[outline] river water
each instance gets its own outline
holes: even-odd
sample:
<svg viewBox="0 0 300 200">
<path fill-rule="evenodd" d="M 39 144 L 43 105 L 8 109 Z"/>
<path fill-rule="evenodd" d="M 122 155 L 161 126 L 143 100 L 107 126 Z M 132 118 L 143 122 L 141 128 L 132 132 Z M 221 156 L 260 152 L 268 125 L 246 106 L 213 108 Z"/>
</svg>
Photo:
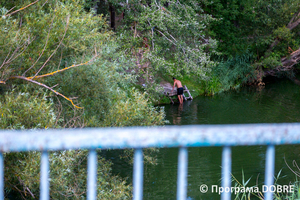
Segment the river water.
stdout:
<svg viewBox="0 0 300 200">
<path fill-rule="evenodd" d="M 263 88 L 249 87 L 245 87 L 235 91 L 226 92 L 212 96 L 201 96 L 196 98 L 192 101 L 184 102 L 183 107 L 177 104 L 164 106 L 166 111 L 167 117 L 171 125 L 212 124 L 232 124 L 255 123 L 267 123 L 300 122 L 300 86 L 296 85 L 288 80 L 273 80 L 273 82 L 268 84 Z M 203 194 L 199 191 L 199 185 L 206 184 L 209 188 L 213 185 L 220 185 L 221 169 L 221 158 L 222 148 L 218 147 L 206 147 L 202 148 L 188 148 L 188 199 L 220 199 L 219 194 L 210 192 Z M 169 148 L 167 149 L 161 149 L 157 155 L 157 165 L 152 165 L 146 164 L 144 171 L 144 199 L 157 200 L 176 199 L 177 164 L 178 154 L 178 148 Z M 247 186 L 252 186 L 258 183 L 261 187 L 264 181 L 265 159 L 266 146 L 243 146 L 243 147 L 232 147 L 232 175 L 240 182 L 245 181 L 251 178 Z M 282 171 L 277 182 L 282 185 L 295 181 L 296 177 L 287 166 L 287 164 L 297 171 L 293 165 L 293 159 L 300 164 L 300 145 L 286 145 L 284 146 L 276 146 L 275 171 L 275 177 L 281 169 Z M 235 182 L 231 183 L 234 187 Z M 123 172 L 127 170 L 123 168 Z"/>
</svg>

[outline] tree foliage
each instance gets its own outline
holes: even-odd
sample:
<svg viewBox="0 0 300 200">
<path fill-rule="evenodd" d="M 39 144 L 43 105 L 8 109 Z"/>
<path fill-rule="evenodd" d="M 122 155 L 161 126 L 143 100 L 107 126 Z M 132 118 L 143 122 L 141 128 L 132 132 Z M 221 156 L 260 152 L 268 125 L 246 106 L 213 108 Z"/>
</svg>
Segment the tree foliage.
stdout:
<svg viewBox="0 0 300 200">
<path fill-rule="evenodd" d="M 46 95 L 43 91 L 39 90 L 33 95 L 27 91 L 23 92 L 18 92 L 14 90 L 6 93 L 1 97 L 0 105 L 1 109 L 0 114 L 0 129 L 37 129 L 54 128 L 59 126 L 57 124 L 58 120 L 55 111 L 53 107 L 53 101 L 46 99 Z"/>
<path fill-rule="evenodd" d="M 273 1 L 265 1 L 257 0 L 253 1 L 245 0 L 240 1 L 232 0 L 224 1 L 219 0 L 215 1 L 202 1 L 203 8 L 205 12 L 212 15 L 216 20 L 212 21 L 209 26 L 209 34 L 220 42 L 217 49 L 220 54 L 212 58 L 222 64 L 216 66 L 216 71 L 227 62 L 228 64 L 225 68 L 228 69 L 228 73 L 221 76 L 214 77 L 214 80 L 217 79 L 221 82 L 228 80 L 232 83 L 231 88 L 242 78 L 244 83 L 252 83 L 253 80 L 260 84 L 263 77 L 269 74 L 276 75 L 280 75 L 280 71 L 286 71 L 294 68 L 287 66 L 287 68 L 281 67 L 289 62 L 283 62 L 284 57 L 288 59 L 291 53 L 299 49 L 300 41 L 298 36 L 299 28 L 299 9 L 300 1 L 285 1 L 279 0 Z M 240 55 L 244 55 L 248 53 L 252 56 L 248 62 L 252 67 L 246 65 L 238 70 L 231 70 L 230 64 L 232 60 L 240 60 Z M 242 72 L 235 76 L 237 71 Z M 249 76 L 249 73 L 257 77 Z M 243 73 L 246 69 L 248 73 Z M 221 88 L 215 88 L 216 91 Z M 220 86 L 223 84 L 216 84 Z"/>
<path fill-rule="evenodd" d="M 217 20 L 213 21 L 210 25 L 210 29 L 212 33 L 220 43 L 218 47 L 218 50 L 226 55 L 236 55 L 250 48 L 258 57 L 263 55 L 268 48 L 279 35 L 277 33 L 285 31 L 285 35 L 289 34 L 289 30 L 282 28 L 287 26 L 291 20 L 294 14 L 298 14 L 300 1 L 284 1 L 280 0 L 272 1 L 265 1 L 257 0 L 253 1 L 245 0 L 240 1 L 232 0 L 226 1 L 216 0 L 218 1 L 211 2 L 205 1 L 204 6 L 205 4 L 204 10 L 208 13 L 212 14 Z M 285 37 L 285 44 L 291 42 L 292 37 Z M 285 51 L 287 53 L 287 45 Z"/>
<path fill-rule="evenodd" d="M 124 52 L 120 51 L 114 33 L 108 29 L 106 19 L 101 16 L 86 12 L 82 1 L 54 0 L 43 0 L 34 2 L 27 0 L 1 2 L 0 35 L 1 40 L 0 57 L 0 92 L 1 97 L 0 128 L 7 129 L 23 129 L 46 128 L 119 126 L 160 125 L 165 123 L 163 110 L 154 108 L 143 93 L 134 88 L 135 82 L 135 76 L 127 70 L 134 65 L 133 61 L 124 56 Z M 86 195 L 86 151 L 65 151 L 51 154 L 51 198 L 58 199 L 83 199 Z M 5 187 L 8 194 L 13 193 L 24 199 L 38 197 L 39 193 L 39 153 L 34 151 L 29 153 L 6 153 L 5 158 L 5 166 L 12 170 L 6 171 L 5 176 L 7 183 Z M 98 180 L 98 199 L 126 199 L 131 197 L 130 184 L 111 174 L 111 163 L 99 157 Z M 123 114 L 113 118 L 118 112 Z"/>
<path fill-rule="evenodd" d="M 211 70 L 213 63 L 210 59 L 209 52 L 214 51 L 217 42 L 208 36 L 206 32 L 207 26 L 213 19 L 210 15 L 204 13 L 199 2 L 192 0 L 187 0 L 183 1 L 130 1 L 128 4 L 124 4 L 120 1 L 110 1 L 117 11 L 124 13 L 124 17 L 121 21 L 116 29 L 119 43 L 123 46 L 120 47 L 129 54 L 136 56 L 138 65 L 136 71 L 138 71 L 140 76 L 144 78 L 146 84 L 151 85 L 156 81 L 158 77 L 177 76 L 175 77 L 191 76 L 195 75 L 198 81 L 207 77 L 207 73 Z"/>
</svg>

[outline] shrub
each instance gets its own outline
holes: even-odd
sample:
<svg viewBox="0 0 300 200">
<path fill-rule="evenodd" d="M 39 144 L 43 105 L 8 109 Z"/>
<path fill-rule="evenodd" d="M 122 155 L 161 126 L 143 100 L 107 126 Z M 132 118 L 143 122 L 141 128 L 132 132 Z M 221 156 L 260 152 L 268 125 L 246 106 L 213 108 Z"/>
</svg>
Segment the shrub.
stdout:
<svg viewBox="0 0 300 200">
<path fill-rule="evenodd" d="M 86 199 L 87 181 L 86 183 L 87 171 L 87 160 L 88 150 L 71 150 L 69 151 L 63 151 L 50 153 L 49 159 L 50 165 L 50 199 Z M 34 151 L 35 152 L 17 153 L 5 153 L 5 165 L 10 167 L 5 169 L 5 178 L 7 193 L 13 189 L 19 191 L 18 198 L 27 199 L 39 199 L 40 160 L 41 153 Z M 112 175 L 111 168 L 112 163 L 98 156 L 97 199 L 131 199 L 131 186 L 127 185 L 125 181 L 116 176 Z"/>
<path fill-rule="evenodd" d="M 43 93 L 38 95 L 38 92 L 31 94 L 28 92 L 17 92 L 15 90 L 9 93 L 7 91 L 1 98 L 0 105 L 1 109 L 0 114 L 0 129 L 38 129 L 53 128 L 58 126 L 56 124 L 57 120 L 56 115 L 53 107 L 53 103 L 46 99 L 46 95 Z M 41 96 L 40 98 L 36 98 L 36 96 Z"/>
</svg>

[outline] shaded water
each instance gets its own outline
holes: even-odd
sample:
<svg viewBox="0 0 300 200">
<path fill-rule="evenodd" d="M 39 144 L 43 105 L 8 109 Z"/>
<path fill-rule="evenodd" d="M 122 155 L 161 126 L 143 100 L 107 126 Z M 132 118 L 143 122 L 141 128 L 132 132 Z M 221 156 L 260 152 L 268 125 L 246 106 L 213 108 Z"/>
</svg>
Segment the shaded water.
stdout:
<svg viewBox="0 0 300 200">
<path fill-rule="evenodd" d="M 210 97 L 204 96 L 198 97 L 192 101 L 185 102 L 183 106 L 178 105 L 165 105 L 166 115 L 171 124 L 181 125 L 200 124 L 229 124 L 252 123 L 267 123 L 300 122 L 300 86 L 296 85 L 288 80 L 281 80 L 269 84 L 264 88 L 258 89 L 254 87 L 248 87 L 235 91 L 227 92 Z M 202 148 L 189 148 L 188 177 L 188 195 L 189 199 L 221 199 L 218 194 L 209 192 L 202 194 L 199 190 L 200 185 L 205 184 L 211 187 L 211 185 L 220 185 L 221 169 L 221 156 L 222 148 L 218 147 L 204 147 Z M 157 157 L 158 161 L 158 165 L 145 165 L 144 176 L 144 199 L 153 199 L 157 200 L 162 199 L 176 199 L 177 164 L 178 154 L 178 148 L 170 148 L 168 149 L 161 149 Z M 232 174 L 238 181 L 242 182 L 242 172 L 244 172 L 245 180 L 252 178 L 247 186 L 252 186 L 257 183 L 262 185 L 264 180 L 265 158 L 266 146 L 243 146 L 243 147 L 232 147 Z M 283 185 L 295 180 L 295 175 L 290 171 L 285 163 L 284 158 L 291 167 L 294 159 L 300 164 L 300 145 L 286 145 L 284 146 L 276 146 L 275 171 L 276 175 L 282 169 L 281 175 L 278 183 Z"/>
</svg>

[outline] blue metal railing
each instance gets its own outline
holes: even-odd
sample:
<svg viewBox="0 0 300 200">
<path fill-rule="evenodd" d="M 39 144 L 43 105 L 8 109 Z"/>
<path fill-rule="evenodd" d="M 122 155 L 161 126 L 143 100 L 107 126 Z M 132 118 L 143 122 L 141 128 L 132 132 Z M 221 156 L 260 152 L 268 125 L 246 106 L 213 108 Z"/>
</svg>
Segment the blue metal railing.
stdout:
<svg viewBox="0 0 300 200">
<path fill-rule="evenodd" d="M 139 200 L 143 198 L 143 148 L 156 147 L 160 148 L 167 147 L 179 147 L 178 164 L 177 191 L 177 199 L 181 200 L 185 200 L 187 196 L 187 184 L 188 154 L 187 147 L 223 146 L 222 161 L 222 188 L 231 187 L 231 146 L 248 145 L 267 145 L 265 176 L 265 185 L 270 186 L 274 184 L 275 145 L 292 144 L 300 144 L 300 123 L 292 124 L 258 124 L 236 125 L 205 125 L 183 126 L 151 127 L 113 128 L 77 129 L 13 131 L 5 130 L 0 131 L 0 200 L 4 200 L 4 165 L 3 152 L 36 151 L 42 151 L 41 163 L 40 199 L 44 200 L 49 200 L 49 162 L 48 151 L 53 151 L 73 149 L 89 149 L 88 163 L 87 200 L 95 200 L 97 193 L 96 189 L 97 179 L 97 148 L 106 149 L 114 149 L 135 148 L 134 156 L 133 191 L 133 196 L 134 200 Z M 232 197 L 230 192 L 224 192 L 220 195 L 222 200 L 228 200 Z M 265 200 L 272 200 L 272 192 L 265 193 Z"/>
</svg>

